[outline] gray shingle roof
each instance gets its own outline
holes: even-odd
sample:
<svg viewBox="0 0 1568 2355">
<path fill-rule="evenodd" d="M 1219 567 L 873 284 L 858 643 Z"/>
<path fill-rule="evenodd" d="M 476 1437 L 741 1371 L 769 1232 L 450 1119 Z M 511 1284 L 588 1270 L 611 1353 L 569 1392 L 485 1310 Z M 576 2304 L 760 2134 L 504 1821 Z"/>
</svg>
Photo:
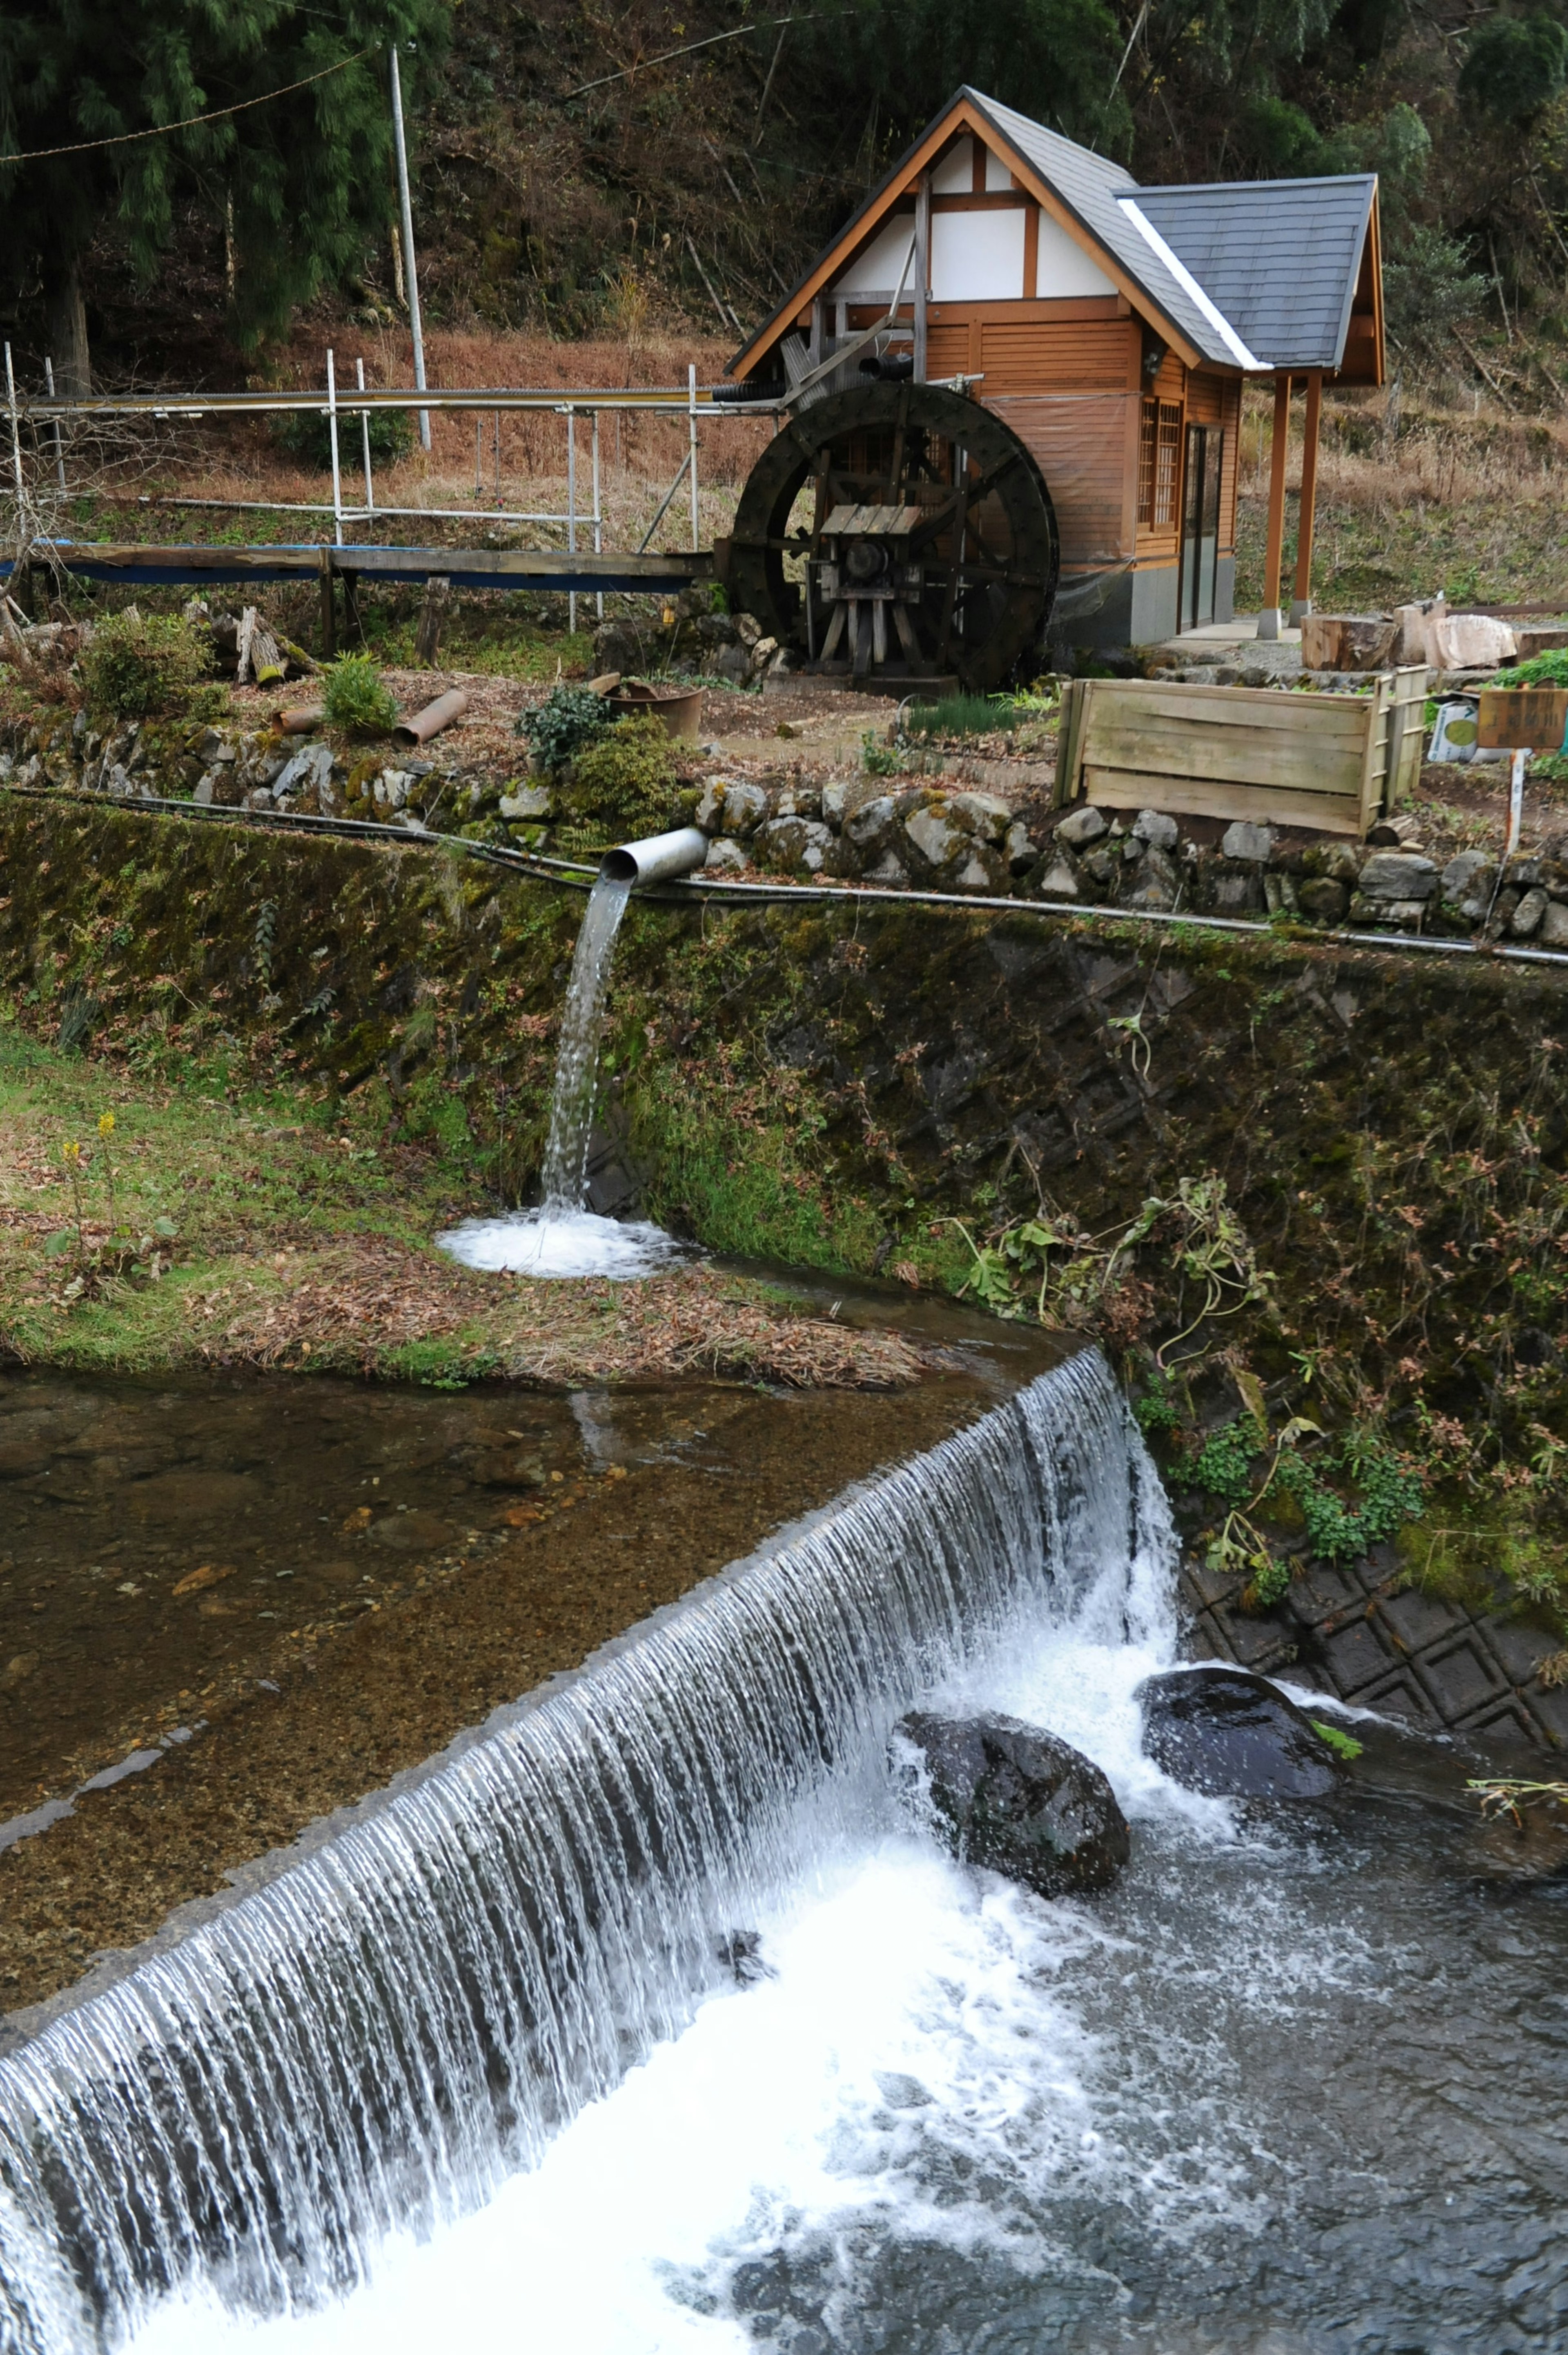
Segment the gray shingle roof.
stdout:
<svg viewBox="0 0 1568 2355">
<path fill-rule="evenodd" d="M 1279 368 L 1336 368 L 1340 364 L 1376 179 L 1369 176 L 1142 189 L 1125 169 L 965 85 L 933 122 L 940 122 L 963 97 L 1051 186 L 1093 240 L 1116 260 L 1153 309 L 1204 357 L 1223 366 L 1260 371 Z M 873 218 L 902 160 L 804 273 L 801 284 L 860 221 Z M 746 347 L 762 340 L 797 306 L 798 287 Z"/>
<path fill-rule="evenodd" d="M 1025 160 L 1032 164 L 1093 238 L 1115 257 L 1182 336 L 1206 357 L 1229 366 L 1238 365 L 1238 353 L 1181 279 L 1173 272 L 1126 212 L 1122 197 L 1143 198 L 1136 181 L 1123 168 L 967 86 L 958 94 L 968 99 Z"/>
<path fill-rule="evenodd" d="M 1136 192 L 1136 205 L 1201 285 L 1265 367 L 1337 368 L 1341 362 L 1376 181 L 1373 174 L 1324 178 L 1147 188 Z"/>
</svg>

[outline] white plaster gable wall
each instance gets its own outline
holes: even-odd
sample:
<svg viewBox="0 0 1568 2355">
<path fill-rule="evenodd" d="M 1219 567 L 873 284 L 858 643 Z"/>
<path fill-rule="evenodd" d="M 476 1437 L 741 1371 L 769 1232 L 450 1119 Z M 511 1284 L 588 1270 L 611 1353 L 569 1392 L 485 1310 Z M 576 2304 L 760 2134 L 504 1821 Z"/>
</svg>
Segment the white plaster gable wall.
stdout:
<svg viewBox="0 0 1568 2355">
<path fill-rule="evenodd" d="M 832 286 L 831 293 L 838 297 L 863 298 L 879 296 L 889 302 L 899 283 L 914 234 L 914 218 L 912 213 L 895 216 L 887 222 L 858 257 L 849 263 Z M 913 300 L 914 268 L 912 261 L 905 280 L 905 301 Z"/>
<path fill-rule="evenodd" d="M 1113 295 L 1116 286 L 1070 233 L 1042 209 L 1040 215 L 1035 293 L 1043 298 L 1059 298 Z"/>
<path fill-rule="evenodd" d="M 973 140 L 965 135 L 937 165 L 932 174 L 932 190 L 934 195 L 969 194 L 972 186 Z"/>
<path fill-rule="evenodd" d="M 1019 299 L 1022 296 L 1026 213 L 1022 207 L 1002 210 L 933 214 L 932 224 L 932 293 L 936 302 Z"/>
</svg>

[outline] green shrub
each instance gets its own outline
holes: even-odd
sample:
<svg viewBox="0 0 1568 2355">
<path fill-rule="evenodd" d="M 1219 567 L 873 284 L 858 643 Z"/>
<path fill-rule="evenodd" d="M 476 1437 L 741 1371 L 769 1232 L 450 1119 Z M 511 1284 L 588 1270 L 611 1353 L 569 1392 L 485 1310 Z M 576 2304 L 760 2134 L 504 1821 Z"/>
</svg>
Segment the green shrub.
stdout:
<svg viewBox="0 0 1568 2355">
<path fill-rule="evenodd" d="M 663 829 L 670 821 L 677 784 L 672 741 L 659 720 L 649 713 L 620 719 L 579 756 L 567 801 L 572 816 L 609 838 L 633 838 Z"/>
<path fill-rule="evenodd" d="M 99 623 L 79 662 L 88 708 L 100 716 L 131 720 L 187 712 L 211 661 L 210 642 L 197 625 L 179 616 L 141 615 L 133 608 Z"/>
<path fill-rule="evenodd" d="M 1503 687 L 1541 687 L 1561 688 L 1568 687 L 1568 649 L 1552 649 L 1498 672 L 1492 684 Z"/>
<path fill-rule="evenodd" d="M 331 471 L 331 446 L 329 419 L 322 413 L 291 412 L 275 420 L 272 436 L 281 449 L 304 465 L 323 473 Z M 403 410 L 375 410 L 368 417 L 372 464 L 393 464 L 412 448 L 413 435 L 411 416 Z M 339 465 L 344 472 L 363 467 L 363 442 L 360 417 L 347 415 L 340 406 L 338 421 Z"/>
<path fill-rule="evenodd" d="M 557 685 L 540 704 L 522 713 L 517 722 L 517 732 L 526 738 L 539 766 L 552 773 L 560 771 L 588 745 L 603 736 L 613 723 L 605 698 L 585 687 Z"/>
<path fill-rule="evenodd" d="M 326 724 L 350 734 L 373 735 L 387 734 L 398 722 L 399 709 L 376 664 L 367 655 L 339 657 L 325 671 L 323 700 Z"/>
</svg>

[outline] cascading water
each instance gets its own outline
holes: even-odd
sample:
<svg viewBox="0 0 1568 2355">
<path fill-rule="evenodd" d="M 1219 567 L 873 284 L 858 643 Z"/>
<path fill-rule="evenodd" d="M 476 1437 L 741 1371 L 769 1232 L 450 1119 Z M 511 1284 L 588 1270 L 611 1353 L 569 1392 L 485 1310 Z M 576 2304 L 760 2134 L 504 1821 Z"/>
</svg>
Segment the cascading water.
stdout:
<svg viewBox="0 0 1568 2355">
<path fill-rule="evenodd" d="M 443 1248 L 467 1265 L 488 1270 L 508 1269 L 545 1277 L 642 1275 L 677 1254 L 678 1247 L 660 1230 L 647 1223 L 619 1222 L 597 1216 L 587 1209 L 587 1164 L 592 1120 L 603 987 L 631 889 L 629 880 L 602 875 L 593 885 L 578 938 L 561 1023 L 542 1179 L 543 1200 L 539 1209 L 502 1219 L 467 1221 L 438 1239 Z"/>
<path fill-rule="evenodd" d="M 0 2063 L 0 2346 L 35 2355 L 133 2346 L 135 2355 L 1555 2355 L 1568 2334 L 1561 2185 L 1568 2175 L 1568 1904 L 1486 1893 L 1456 1848 L 1455 1759 L 1360 1723 L 1392 1764 L 1330 1806 L 1256 1812 L 1176 1789 L 1142 1753 L 1136 1686 L 1174 1655 L 1173 1545 L 1161 1492 L 1103 1360 L 1087 1352 L 950 1440 L 691 1596 L 446 1760 L 352 1830 Z M 1051 1902 L 954 1863 L 901 1810 L 887 1767 L 888 1728 L 912 1700 L 1003 1709 L 1056 1731 L 1104 1766 L 1133 1826 L 1132 1864 L 1100 1898 Z"/>
<path fill-rule="evenodd" d="M 539 2160 L 553 2135 L 686 2021 L 720 1978 L 723 1939 L 780 1899 L 826 1831 L 866 1805 L 892 1719 L 920 1692 L 987 1649 L 1020 1608 L 1039 1615 L 1102 1588 L 1113 1621 L 1157 1609 L 1166 1533 L 1162 1499 L 1103 1362 L 1086 1354 L 843 1505 L 772 1556 L 724 1574 L 276 1881 L 48 2030 L 0 2068 L 0 2345 L 32 2355 L 122 2343 L 168 2294 L 198 2287 L 255 2313 L 309 2307 L 360 2284 L 388 2234 L 433 2232 Z"/>
</svg>

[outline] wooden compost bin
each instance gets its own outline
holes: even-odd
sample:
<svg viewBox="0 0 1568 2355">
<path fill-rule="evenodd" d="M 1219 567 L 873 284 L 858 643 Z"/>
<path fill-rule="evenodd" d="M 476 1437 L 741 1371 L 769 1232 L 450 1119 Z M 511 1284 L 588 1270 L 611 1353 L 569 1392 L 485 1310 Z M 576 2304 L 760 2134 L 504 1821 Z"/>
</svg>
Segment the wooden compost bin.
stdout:
<svg viewBox="0 0 1568 2355">
<path fill-rule="evenodd" d="M 1362 837 L 1381 815 L 1392 813 L 1418 780 L 1424 741 L 1427 671 L 1416 666 L 1377 675 L 1370 695 L 1223 687 L 1149 680 L 1074 680 L 1065 692 L 1055 799 L 1058 807 L 1082 797 L 1096 805 L 1249 820 Z"/>
</svg>

